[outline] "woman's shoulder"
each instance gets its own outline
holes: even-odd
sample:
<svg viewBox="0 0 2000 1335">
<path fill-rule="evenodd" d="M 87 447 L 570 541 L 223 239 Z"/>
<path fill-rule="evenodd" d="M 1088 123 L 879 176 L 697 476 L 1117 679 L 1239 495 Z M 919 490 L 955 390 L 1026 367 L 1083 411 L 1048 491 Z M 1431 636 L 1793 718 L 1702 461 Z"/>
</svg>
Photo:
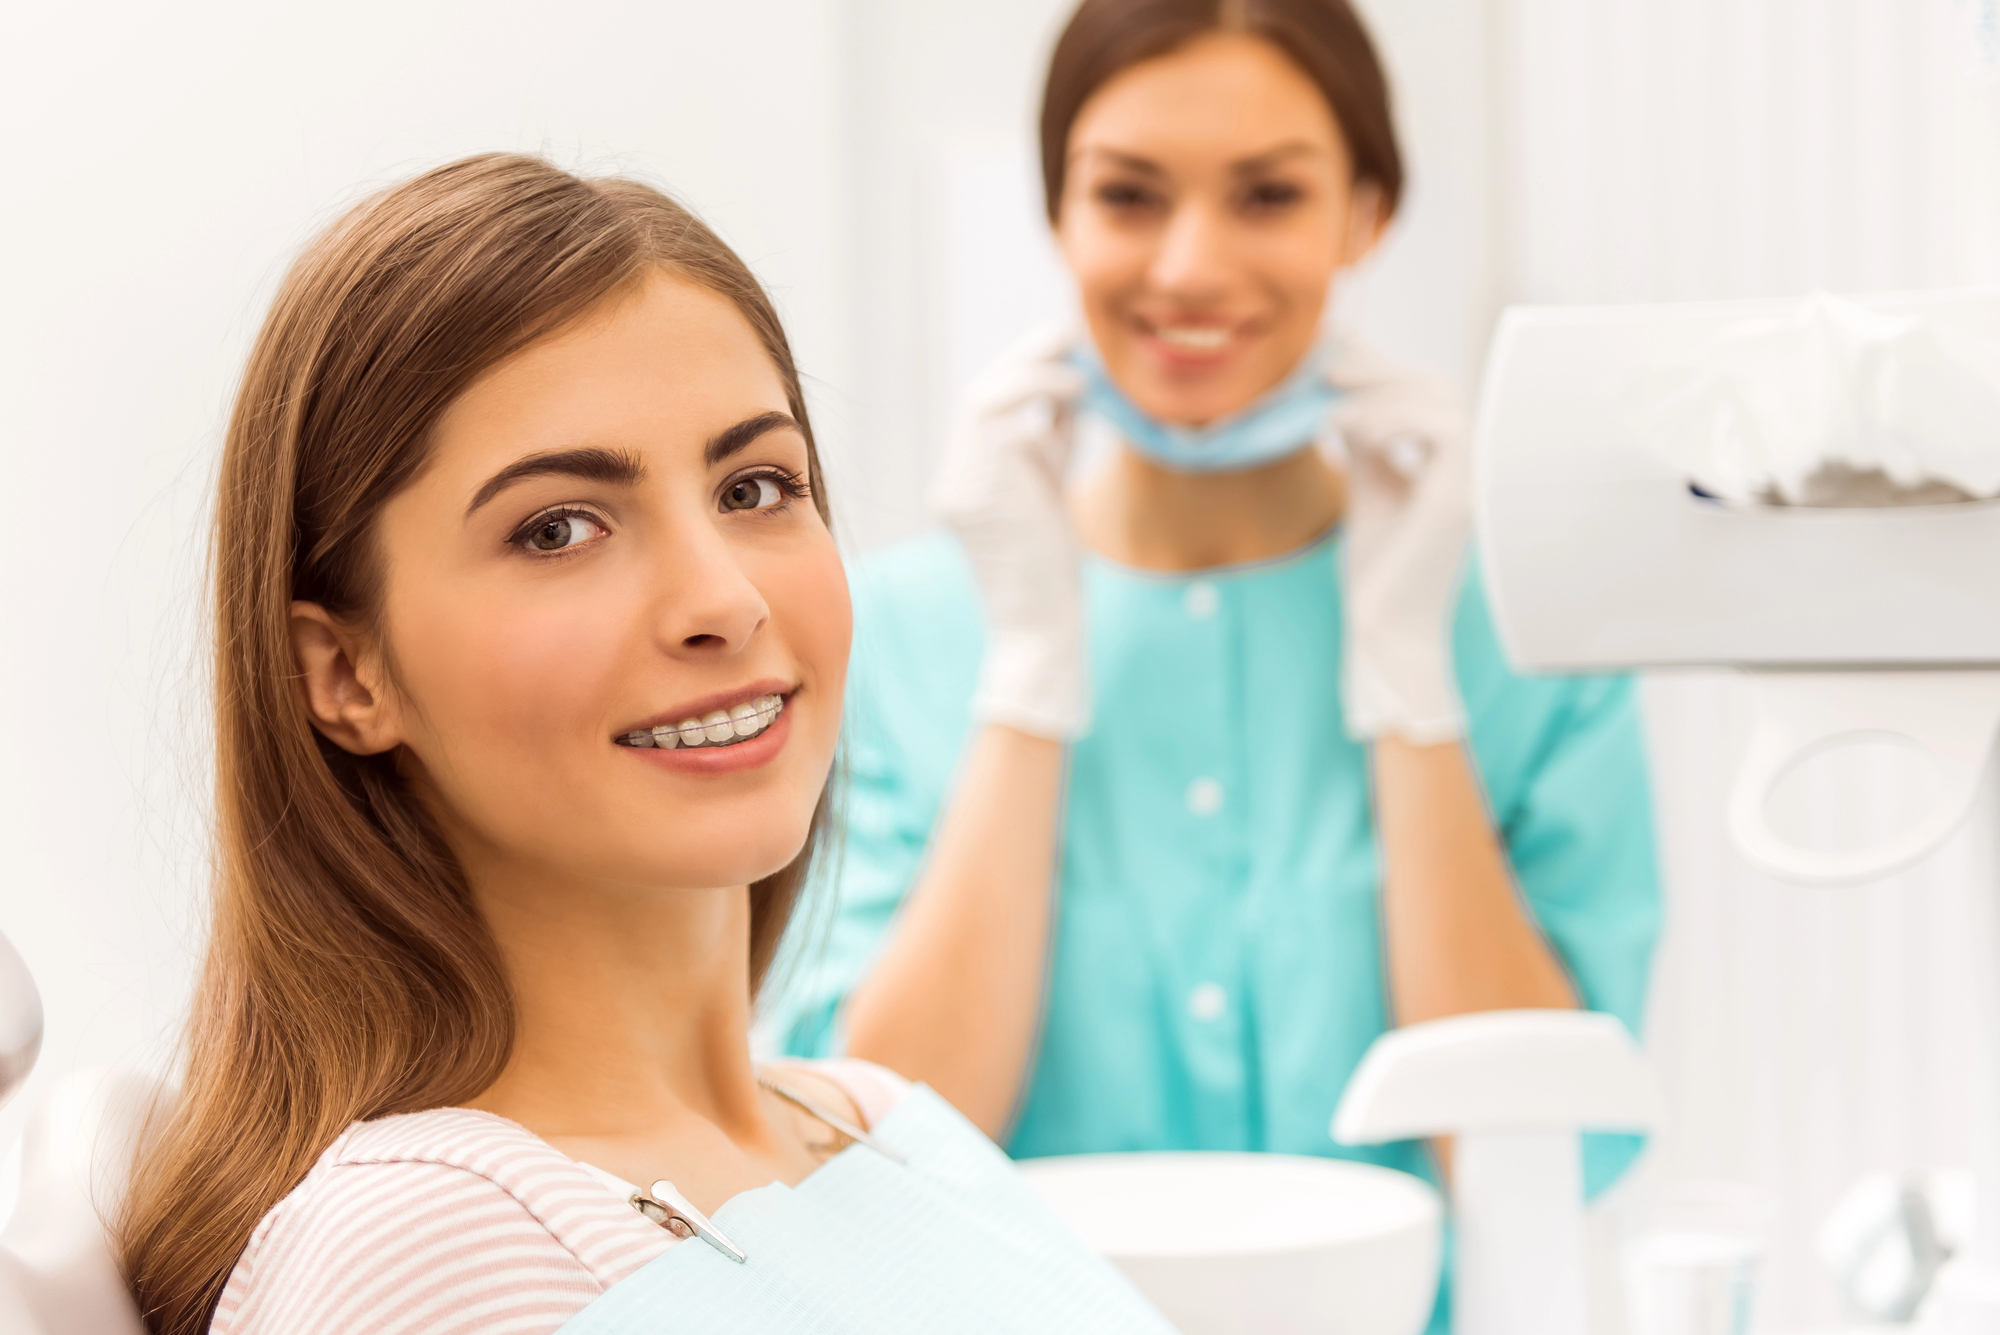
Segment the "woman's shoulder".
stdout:
<svg viewBox="0 0 2000 1335">
<path fill-rule="evenodd" d="M 261 1220 L 224 1290 L 212 1329 L 215 1335 L 311 1335 L 360 1329 L 445 1335 L 504 1329 L 516 1335 L 554 1331 L 605 1289 L 672 1245 L 674 1238 L 644 1220 L 571 1160 L 514 1122 L 470 1109 L 440 1109 L 354 1124 L 325 1151 L 305 1178 Z"/>
<path fill-rule="evenodd" d="M 770 1073 L 799 1088 L 801 1092 L 824 1101 L 829 1109 L 867 1128 L 872 1128 L 901 1102 L 913 1087 L 910 1081 L 891 1070 L 875 1063 L 855 1058 L 832 1058 L 824 1059 L 790 1059 L 767 1068 Z"/>
</svg>

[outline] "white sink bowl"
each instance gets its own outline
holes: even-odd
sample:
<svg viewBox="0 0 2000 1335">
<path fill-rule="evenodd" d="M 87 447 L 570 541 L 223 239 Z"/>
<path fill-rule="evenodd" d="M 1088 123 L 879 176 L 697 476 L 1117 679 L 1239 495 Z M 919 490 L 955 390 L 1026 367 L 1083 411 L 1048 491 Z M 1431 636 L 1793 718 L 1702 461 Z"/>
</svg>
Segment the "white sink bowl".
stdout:
<svg viewBox="0 0 2000 1335">
<path fill-rule="evenodd" d="M 1241 1153 L 1127 1153 L 1033 1159 L 1018 1165 L 1030 1186 L 1090 1246 L 1116 1263 L 1184 1335 L 1419 1335 L 1434 1301 L 1440 1264 L 1441 1208 L 1437 1193 L 1419 1178 L 1371 1165 L 1303 1156 Z"/>
</svg>

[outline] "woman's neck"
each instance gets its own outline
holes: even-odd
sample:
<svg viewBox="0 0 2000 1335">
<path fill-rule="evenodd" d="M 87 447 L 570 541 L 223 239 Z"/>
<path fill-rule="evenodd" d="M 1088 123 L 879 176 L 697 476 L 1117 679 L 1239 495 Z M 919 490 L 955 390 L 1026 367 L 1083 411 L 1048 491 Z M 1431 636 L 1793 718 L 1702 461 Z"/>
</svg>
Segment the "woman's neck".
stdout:
<svg viewBox="0 0 2000 1335">
<path fill-rule="evenodd" d="M 1343 478 L 1315 449 L 1308 449 L 1256 469 L 1239 472 L 1193 474 L 1166 469 L 1125 445 L 1104 468 L 1083 480 L 1073 493 L 1070 509 L 1083 544 L 1112 561 L 1141 569 L 1181 572 L 1273 559 L 1295 551 L 1325 534 L 1345 514 L 1346 494 Z"/>
<path fill-rule="evenodd" d="M 499 1113 L 550 1139 L 617 1137 L 694 1118 L 708 1123 L 745 1148 L 768 1141 L 770 1133 L 750 1056 L 748 966 L 750 915 L 748 890 L 646 890 L 592 886 L 510 885 L 507 877 L 473 875 L 477 900 L 501 949 L 515 998 L 516 1032 L 512 1054 L 501 1078 L 467 1105 Z"/>
</svg>

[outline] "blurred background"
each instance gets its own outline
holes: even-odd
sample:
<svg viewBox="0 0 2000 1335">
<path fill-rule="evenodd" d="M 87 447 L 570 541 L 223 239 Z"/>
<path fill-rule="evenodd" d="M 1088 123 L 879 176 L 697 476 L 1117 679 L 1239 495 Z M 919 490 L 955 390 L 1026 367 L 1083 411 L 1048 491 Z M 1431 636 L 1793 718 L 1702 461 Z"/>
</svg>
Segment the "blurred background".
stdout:
<svg viewBox="0 0 2000 1335">
<path fill-rule="evenodd" d="M 7 764 L 0 771 L 0 923 L 37 973 L 49 1020 L 43 1062 L 26 1094 L 0 1115 L 3 1146 L 40 1089 L 80 1065 L 166 1062 L 200 938 L 206 803 L 202 574 L 209 488 L 235 378 L 275 280 L 303 239 L 367 189 L 474 150 L 535 150 L 572 169 L 638 173 L 700 210 L 773 287 L 809 376 L 844 543 L 855 552 L 923 527 L 922 493 L 960 387 L 990 356 L 1066 300 L 1041 223 L 1030 139 L 1042 65 L 1068 0 L 572 0 L 566 5 L 357 0 L 333 8 L 217 0 L 171 5 L 16 6 L 0 56 L 0 121 L 13 131 L 0 225 L 0 444 L 17 518 L 32 527 L 0 572 Z M 1391 242 L 1339 296 L 1348 317 L 1389 351 L 1443 370 L 1473 394 L 1494 316 L 1508 302 L 1652 301 L 2000 283 L 2000 22 L 1993 0 L 1361 0 L 1391 68 L 1413 184 Z M 1963 1164 L 1964 1043 L 1956 946 L 1969 886 L 1954 849 L 1894 881 L 1842 892 L 1786 888 L 1748 871 L 1724 843 L 1720 811 L 1747 717 L 1730 678 L 1686 673 L 1647 683 L 1671 909 L 1646 1040 L 1674 1114 L 1644 1168 L 1601 1208 L 1600 1233 L 1661 1184 L 1721 1179 L 1764 1189 L 1780 1210 L 1762 1303 L 1767 1325 L 1800 1325 L 1841 1315 L 1811 1240 L 1829 1205 L 1864 1170 Z"/>
</svg>

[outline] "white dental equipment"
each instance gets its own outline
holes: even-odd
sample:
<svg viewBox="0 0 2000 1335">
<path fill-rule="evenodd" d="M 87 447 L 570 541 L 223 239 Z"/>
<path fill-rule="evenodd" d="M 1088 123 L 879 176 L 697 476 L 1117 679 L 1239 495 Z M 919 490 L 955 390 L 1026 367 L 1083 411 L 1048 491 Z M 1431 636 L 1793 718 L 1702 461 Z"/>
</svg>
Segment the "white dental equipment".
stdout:
<svg viewBox="0 0 2000 1335">
<path fill-rule="evenodd" d="M 1950 1257 L 1964 1247 L 1972 1232 L 1974 1183 L 1969 1172 L 1948 1170 L 1917 1174 L 1882 1172 L 1868 1174 L 1850 1188 L 1827 1216 L 1818 1235 L 1819 1251 L 1853 1314 L 1875 1322 L 1909 1321 Z"/>
<path fill-rule="evenodd" d="M 1435 1190 L 1411 1175 L 1362 1163 L 1280 1154 L 1195 1152 L 1077 1155 L 1024 1161 L 1018 1166 L 1028 1184 L 1090 1248 L 1113 1261 L 1184 1335 L 1419 1335 L 1431 1313 L 1440 1265 L 1442 1209 Z"/>
<path fill-rule="evenodd" d="M 20 1145 L 22 1171 L 18 1199 L 11 1217 L 0 1221 L 0 1330 L 9 1335 L 142 1335 L 143 1327 L 128 1296 L 104 1221 L 116 1212 L 135 1149 L 159 1089 L 151 1079 L 133 1072 L 89 1070 L 75 1073 L 55 1087 L 31 1115 Z M 32 1066 L 42 1030 L 39 997 L 20 957 L 0 934 L 0 1105 L 16 1092 Z"/>
<path fill-rule="evenodd" d="M 1614 308 L 1513 309 L 1503 318 L 1487 365 L 1474 473 L 1483 573 L 1509 655 L 1522 670 L 1603 670 L 1685 665 L 1728 665 L 1748 671 L 1759 716 L 1727 809 L 1730 834 L 1746 860 L 1766 873 L 1808 885 L 1867 882 L 1914 865 L 1954 835 L 1977 843 L 1982 867 L 2000 869 L 2000 797 L 1991 745 L 2000 716 L 2000 504 L 2000 338 L 2000 291 L 1956 291 L 1863 298 Z M 1981 1026 L 1971 1119 L 1981 1216 L 1969 1246 L 1942 1271 L 1924 1316 L 1926 1330 L 2000 1334 L 2000 926 L 1991 885 L 1973 897 L 1979 917 L 1963 964 Z M 1914 769 L 1930 798 L 1928 815 L 1884 836 L 1827 846 L 1785 821 L 1788 778 L 1848 747 L 1886 749 Z"/>
<path fill-rule="evenodd" d="M 43 1016 L 38 992 L 24 962 L 4 935 L 0 935 L 0 1107 L 4 1107 L 25 1081 L 39 1053 L 43 1029 Z"/>
<path fill-rule="evenodd" d="M 1472 1014 L 1407 1026 L 1387 1033 L 1373 1044 L 1347 1086 L 1332 1125 L 1333 1137 L 1345 1145 L 1439 1136 L 1453 1136 L 1451 1191 L 1457 1232 L 1453 1293 L 1455 1335 L 1584 1335 L 1586 1315 L 1581 1130 L 1646 1131 L 1657 1121 L 1657 1099 L 1649 1071 L 1627 1031 L 1615 1018 L 1590 1012 L 1529 1010 Z"/>
</svg>

